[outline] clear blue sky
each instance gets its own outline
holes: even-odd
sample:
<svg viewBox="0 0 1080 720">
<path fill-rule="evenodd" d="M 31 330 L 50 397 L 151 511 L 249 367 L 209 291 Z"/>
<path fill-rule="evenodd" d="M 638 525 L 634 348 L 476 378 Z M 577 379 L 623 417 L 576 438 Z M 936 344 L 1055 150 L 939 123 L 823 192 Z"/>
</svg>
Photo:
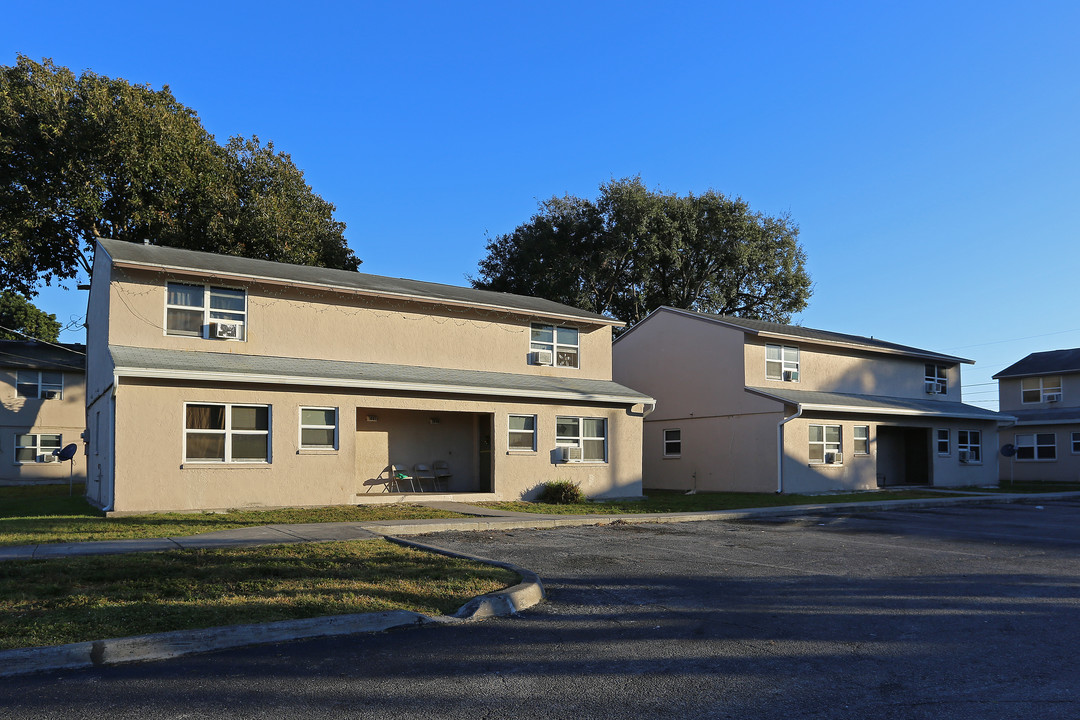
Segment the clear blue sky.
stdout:
<svg viewBox="0 0 1080 720">
<path fill-rule="evenodd" d="M 172 90 L 222 143 L 232 135 L 256 135 L 291 154 L 315 191 L 334 204 L 366 272 L 458 284 L 474 273 L 488 237 L 510 231 L 535 213 L 538 200 L 567 193 L 594 197 L 601 181 L 638 175 L 651 187 L 682 193 L 712 189 L 745 198 L 758 212 L 789 213 L 799 225 L 816 291 L 799 324 L 876 337 L 976 359 L 964 372 L 965 400 L 997 408 L 990 375 L 1032 351 L 1080 346 L 1076 283 L 1080 218 L 1080 2 L 551 2 L 224 2 L 61 2 L 8 4 L 0 28 L 0 64 L 12 64 L 16 53 Z M 64 320 L 83 314 L 83 293 L 44 292 L 38 303 Z"/>
</svg>

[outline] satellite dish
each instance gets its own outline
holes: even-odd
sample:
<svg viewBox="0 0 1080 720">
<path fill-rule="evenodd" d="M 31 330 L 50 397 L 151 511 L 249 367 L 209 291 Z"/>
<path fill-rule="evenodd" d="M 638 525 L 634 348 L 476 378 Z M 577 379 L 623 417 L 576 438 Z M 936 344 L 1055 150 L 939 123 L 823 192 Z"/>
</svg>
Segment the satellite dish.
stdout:
<svg viewBox="0 0 1080 720">
<path fill-rule="evenodd" d="M 1007 444 L 1001 447 L 1000 452 L 1002 456 L 1007 457 L 1013 457 L 1016 452 L 1016 447 L 1012 444 Z"/>
<path fill-rule="evenodd" d="M 77 452 L 78 448 L 76 444 L 72 443 L 57 452 L 57 456 L 60 461 L 64 461 L 71 460 Z"/>
</svg>

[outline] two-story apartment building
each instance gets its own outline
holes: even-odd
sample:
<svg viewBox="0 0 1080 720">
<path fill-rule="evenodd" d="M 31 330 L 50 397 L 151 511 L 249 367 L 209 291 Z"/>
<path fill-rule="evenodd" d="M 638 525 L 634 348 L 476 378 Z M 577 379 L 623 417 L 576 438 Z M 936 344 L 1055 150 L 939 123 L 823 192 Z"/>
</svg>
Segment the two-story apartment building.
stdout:
<svg viewBox="0 0 1080 720">
<path fill-rule="evenodd" d="M 1010 458 L 1002 458 L 1000 479 L 1066 481 L 1080 481 L 1080 348 L 1071 349 L 1033 353 L 992 376 L 999 381 L 999 411 L 1015 417 L 1015 423 L 1004 423 L 999 432 L 1002 446 L 1013 445 L 1014 451 Z"/>
<path fill-rule="evenodd" d="M 85 427 L 85 346 L 77 344 L 51 344 L 33 341 L 0 341 L 0 394 L 4 397 L 0 414 L 0 485 L 40 482 L 82 482 L 87 477 L 82 436 Z M 71 461 L 58 461 L 58 451 L 71 444 L 76 444 L 78 449 Z"/>
<path fill-rule="evenodd" d="M 542 299 L 356 273 L 104 240 L 95 254 L 88 313 L 88 420 L 90 440 L 88 498 L 113 512 L 326 505 L 396 501 L 419 491 L 480 499 L 519 499 L 546 481 L 568 478 L 593 497 L 640 496 L 642 416 L 653 406 L 652 398 L 611 381 L 611 329 L 618 321 Z"/>
<path fill-rule="evenodd" d="M 802 492 L 867 489 L 903 485 L 962 486 L 996 484 L 997 413 L 961 403 L 960 364 L 970 360 L 859 336 L 661 307 L 616 340 L 613 353 L 613 378 L 657 398 L 657 410 L 646 419 L 643 440 L 643 472 L 645 488 L 715 491 Z"/>
</svg>

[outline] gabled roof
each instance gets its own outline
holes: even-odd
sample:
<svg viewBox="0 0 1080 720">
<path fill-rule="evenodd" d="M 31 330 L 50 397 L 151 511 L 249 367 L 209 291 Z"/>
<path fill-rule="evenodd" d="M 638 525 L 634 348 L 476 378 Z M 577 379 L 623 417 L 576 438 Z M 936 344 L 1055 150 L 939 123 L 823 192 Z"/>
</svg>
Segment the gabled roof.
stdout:
<svg viewBox="0 0 1080 720">
<path fill-rule="evenodd" d="M 661 306 L 650 314 L 641 324 L 657 313 L 668 312 L 698 319 L 722 326 L 739 330 L 747 334 L 767 338 L 809 341 L 819 344 L 893 355 L 899 355 L 948 363 L 975 364 L 972 360 L 867 337 L 758 320 L 691 311 L 665 306 Z M 632 328 L 620 336 L 619 340 L 633 332 Z"/>
<path fill-rule="evenodd" d="M 1013 420 L 1013 416 L 958 402 L 915 398 L 885 397 L 881 396 L 754 387 L 746 387 L 747 391 L 792 405 L 798 405 L 809 411 L 842 412 L 982 420 L 1005 421 Z"/>
<path fill-rule="evenodd" d="M 386 298 L 439 303 L 600 325 L 623 326 L 623 322 L 594 313 L 540 298 L 341 270 L 299 265 L 99 238 L 99 243 L 117 267 L 156 270 L 207 279 L 251 281 L 295 286 Z"/>
<path fill-rule="evenodd" d="M 158 349 L 114 345 L 109 347 L 116 375 L 124 377 L 146 377 L 220 382 L 345 387 L 377 390 L 553 399 L 576 402 L 626 404 L 655 403 L 653 398 L 611 381 L 493 372 L 345 361 Z"/>
<path fill-rule="evenodd" d="M 1016 425 L 1041 425 L 1080 424 L 1080 407 L 1069 407 L 1057 408 L 1047 409 L 1021 410 L 1009 410 L 1010 414 L 1016 417 Z"/>
<path fill-rule="evenodd" d="M 0 366 L 5 368 L 84 372 L 86 363 L 85 345 L 60 343 L 52 344 L 34 341 L 22 341 L 0 340 Z"/>
<path fill-rule="evenodd" d="M 1032 353 L 1016 363 L 993 375 L 993 379 L 1006 378 L 1014 378 L 1039 375 L 1080 372 L 1080 348 Z"/>
</svg>

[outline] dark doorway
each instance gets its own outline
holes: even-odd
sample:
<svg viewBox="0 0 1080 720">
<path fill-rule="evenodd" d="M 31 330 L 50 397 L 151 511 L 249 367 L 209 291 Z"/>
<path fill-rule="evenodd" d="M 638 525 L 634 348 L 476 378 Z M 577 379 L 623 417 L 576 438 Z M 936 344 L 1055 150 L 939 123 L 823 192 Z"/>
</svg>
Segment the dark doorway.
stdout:
<svg viewBox="0 0 1080 720">
<path fill-rule="evenodd" d="M 877 483 L 879 487 L 911 485 L 932 485 L 932 473 L 930 461 L 930 428 L 877 426 Z"/>
</svg>

